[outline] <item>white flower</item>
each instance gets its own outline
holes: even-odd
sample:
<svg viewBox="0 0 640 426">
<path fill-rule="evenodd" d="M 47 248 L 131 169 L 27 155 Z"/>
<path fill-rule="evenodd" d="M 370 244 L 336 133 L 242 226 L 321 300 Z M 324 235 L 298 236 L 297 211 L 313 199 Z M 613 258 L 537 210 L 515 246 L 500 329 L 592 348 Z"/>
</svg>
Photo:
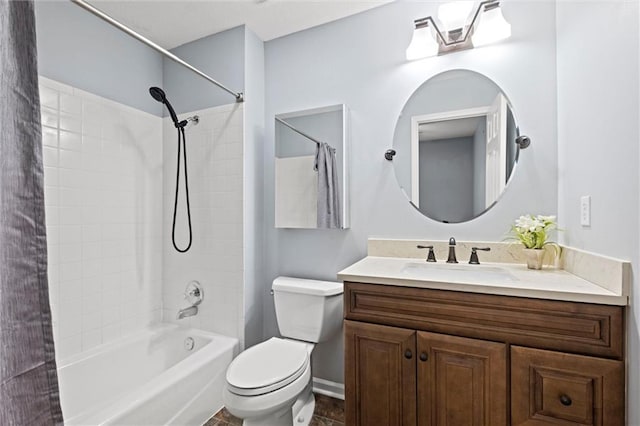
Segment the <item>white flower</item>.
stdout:
<svg viewBox="0 0 640 426">
<path fill-rule="evenodd" d="M 538 214 L 537 219 L 542 222 L 546 225 L 553 224 L 555 223 L 556 217 L 555 215 L 543 216 L 545 215 L 539 215 Z"/>
<path fill-rule="evenodd" d="M 528 215 L 526 216 L 520 216 L 515 222 L 515 226 L 520 229 L 525 230 L 530 229 L 533 225 L 534 227 L 534 218 Z"/>
<path fill-rule="evenodd" d="M 513 230 L 517 238 L 528 248 L 540 248 L 549 243 L 547 240 L 548 236 L 548 232 L 555 228 L 556 222 L 556 216 L 532 215 L 523 215 L 514 221 Z"/>
</svg>

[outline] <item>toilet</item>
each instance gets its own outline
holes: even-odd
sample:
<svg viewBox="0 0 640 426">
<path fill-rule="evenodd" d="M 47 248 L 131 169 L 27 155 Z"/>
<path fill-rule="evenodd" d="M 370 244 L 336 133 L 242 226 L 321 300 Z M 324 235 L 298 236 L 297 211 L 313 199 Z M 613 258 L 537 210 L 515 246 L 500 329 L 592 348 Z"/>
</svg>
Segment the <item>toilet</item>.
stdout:
<svg viewBox="0 0 640 426">
<path fill-rule="evenodd" d="M 296 425 L 305 426 L 309 424 L 315 407 L 315 401 L 312 391 L 311 354 L 316 343 L 326 341 L 341 329 L 343 312 L 343 284 L 338 282 L 321 281 L 284 277 L 278 277 L 273 282 L 272 287 L 278 326 L 282 338 L 274 337 L 244 351 L 233 360 L 227 370 L 223 396 L 224 405 L 230 413 L 243 419 L 243 426 L 289 426 Z"/>
</svg>

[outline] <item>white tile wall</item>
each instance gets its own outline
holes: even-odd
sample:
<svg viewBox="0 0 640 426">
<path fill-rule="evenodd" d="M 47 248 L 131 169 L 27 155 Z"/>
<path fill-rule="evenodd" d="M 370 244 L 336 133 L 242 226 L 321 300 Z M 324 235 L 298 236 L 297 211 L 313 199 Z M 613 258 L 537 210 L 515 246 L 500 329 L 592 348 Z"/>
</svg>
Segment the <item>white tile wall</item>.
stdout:
<svg viewBox="0 0 640 426">
<path fill-rule="evenodd" d="M 162 302 L 162 122 L 160 118 L 129 107 L 41 77 L 40 90 L 42 113 L 45 177 L 45 197 L 49 261 L 49 279 L 57 357 L 62 359 L 119 337 L 160 319 Z"/>
<path fill-rule="evenodd" d="M 189 252 L 182 254 L 174 250 L 171 241 L 171 225 L 175 190 L 177 143 L 177 133 L 169 119 L 165 120 L 163 132 L 164 144 L 164 202 L 163 277 L 163 317 L 165 321 L 176 322 L 177 310 L 188 305 L 183 296 L 186 284 L 192 280 L 197 280 L 203 285 L 205 296 L 197 315 L 177 322 L 226 335 L 237 337 L 242 341 L 244 332 L 243 317 L 243 127 L 243 104 L 232 104 L 180 115 L 181 119 L 196 114 L 200 117 L 200 124 L 191 126 L 186 129 L 189 180 L 193 233 L 193 244 Z M 180 247 L 185 247 L 187 234 L 183 185 L 180 193 L 176 235 Z"/>
</svg>

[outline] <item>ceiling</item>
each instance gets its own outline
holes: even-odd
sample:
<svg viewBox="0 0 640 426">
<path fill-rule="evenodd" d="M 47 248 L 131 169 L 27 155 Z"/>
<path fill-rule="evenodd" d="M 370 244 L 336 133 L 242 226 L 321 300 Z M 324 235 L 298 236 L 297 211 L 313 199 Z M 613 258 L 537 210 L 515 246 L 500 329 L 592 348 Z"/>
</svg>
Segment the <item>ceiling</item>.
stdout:
<svg viewBox="0 0 640 426">
<path fill-rule="evenodd" d="M 486 121 L 486 116 L 476 116 L 467 118 L 441 121 L 419 124 L 419 141 L 422 142 L 475 136 L 474 135 L 482 119 Z"/>
<path fill-rule="evenodd" d="M 198 1 L 188 0 L 88 0 L 92 5 L 165 48 L 170 49 L 205 36 L 245 24 L 255 32 L 262 40 L 266 41 L 342 18 L 387 3 L 393 0 L 225 0 L 202 0 Z"/>
</svg>

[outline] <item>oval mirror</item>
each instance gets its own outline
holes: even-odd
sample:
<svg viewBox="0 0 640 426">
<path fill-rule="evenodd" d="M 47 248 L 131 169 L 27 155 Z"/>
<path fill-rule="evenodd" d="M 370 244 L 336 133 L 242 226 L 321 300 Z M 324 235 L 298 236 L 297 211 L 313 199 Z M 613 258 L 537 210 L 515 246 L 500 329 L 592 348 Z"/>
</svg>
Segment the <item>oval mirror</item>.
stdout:
<svg viewBox="0 0 640 426">
<path fill-rule="evenodd" d="M 454 70 L 444 72 L 429 79 L 417 89 L 407 101 L 396 124 L 393 147 L 396 153 L 393 159 L 397 180 L 412 204 L 427 217 L 443 223 L 456 223 L 468 221 L 482 214 L 495 205 L 510 180 L 519 156 L 519 132 L 509 100 L 500 88 L 486 76 L 469 70 Z"/>
</svg>

